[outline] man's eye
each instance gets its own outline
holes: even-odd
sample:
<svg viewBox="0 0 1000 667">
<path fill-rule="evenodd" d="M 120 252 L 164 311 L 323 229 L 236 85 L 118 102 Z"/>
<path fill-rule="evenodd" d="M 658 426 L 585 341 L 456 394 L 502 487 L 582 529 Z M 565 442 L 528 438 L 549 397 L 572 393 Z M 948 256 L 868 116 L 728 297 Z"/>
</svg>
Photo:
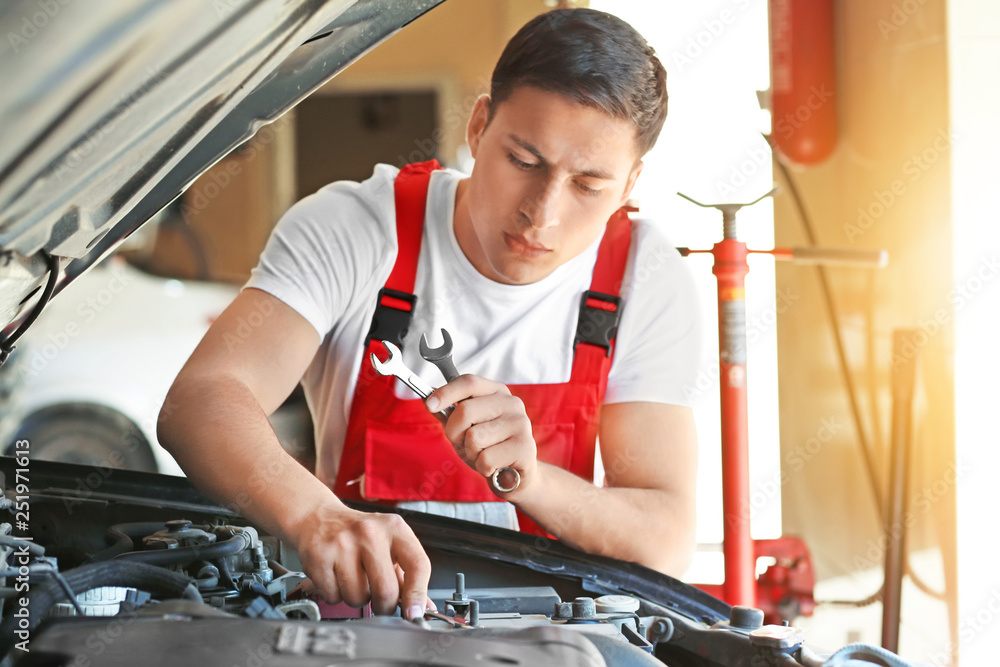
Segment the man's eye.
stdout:
<svg viewBox="0 0 1000 667">
<path fill-rule="evenodd" d="M 535 167 L 536 165 L 529 163 L 520 160 L 512 154 L 508 152 L 507 156 L 509 161 L 517 167 L 525 170 L 530 169 Z"/>
<path fill-rule="evenodd" d="M 575 183 L 579 189 L 585 194 L 591 196 L 595 196 L 599 195 L 601 191 L 598 189 L 591 188 L 580 182 Z"/>
</svg>

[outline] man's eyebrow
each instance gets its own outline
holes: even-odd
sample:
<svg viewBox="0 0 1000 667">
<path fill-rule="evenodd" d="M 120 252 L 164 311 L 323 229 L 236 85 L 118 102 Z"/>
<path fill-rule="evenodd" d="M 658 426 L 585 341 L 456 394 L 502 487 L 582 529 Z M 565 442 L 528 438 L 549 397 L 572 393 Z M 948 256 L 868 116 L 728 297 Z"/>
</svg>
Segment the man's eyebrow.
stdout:
<svg viewBox="0 0 1000 667">
<path fill-rule="evenodd" d="M 539 150 L 531 143 L 513 134 L 508 134 L 509 138 L 516 144 L 536 157 L 540 162 L 544 163 L 548 162 L 546 160 Z"/>
<path fill-rule="evenodd" d="M 513 134 L 509 134 L 509 138 L 515 143 L 538 159 L 543 164 L 547 163 L 546 159 L 538 149 L 531 143 Z M 614 180 L 614 176 L 608 172 L 600 169 L 588 169 L 576 173 L 580 176 L 602 180 Z"/>
</svg>

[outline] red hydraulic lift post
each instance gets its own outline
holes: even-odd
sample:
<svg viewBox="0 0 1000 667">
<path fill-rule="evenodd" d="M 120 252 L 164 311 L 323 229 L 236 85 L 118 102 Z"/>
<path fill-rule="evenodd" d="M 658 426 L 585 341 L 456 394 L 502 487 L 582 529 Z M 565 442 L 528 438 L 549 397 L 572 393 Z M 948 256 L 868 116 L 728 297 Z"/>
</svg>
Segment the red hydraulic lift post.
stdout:
<svg viewBox="0 0 1000 667">
<path fill-rule="evenodd" d="M 775 188 L 750 203 L 703 204 L 679 192 L 682 197 L 701 207 L 718 209 L 723 215 L 723 239 L 708 250 L 677 248 L 682 256 L 698 253 L 710 254 L 714 257 L 713 271 L 718 283 L 720 387 L 722 464 L 724 581 L 721 598 L 730 605 L 757 606 L 756 556 L 761 555 L 782 552 L 802 543 L 798 538 L 785 537 L 778 540 L 767 540 L 755 545 L 750 532 L 749 452 L 747 398 L 747 368 L 745 278 L 749 271 L 747 256 L 751 253 L 772 255 L 777 260 L 789 260 L 797 263 L 870 267 L 885 267 L 889 256 L 884 250 L 871 250 L 809 247 L 751 250 L 736 237 L 736 214 L 741 208 L 755 204 L 779 191 Z M 796 591 L 794 596 L 801 599 L 801 607 L 812 609 L 811 591 Z"/>
</svg>

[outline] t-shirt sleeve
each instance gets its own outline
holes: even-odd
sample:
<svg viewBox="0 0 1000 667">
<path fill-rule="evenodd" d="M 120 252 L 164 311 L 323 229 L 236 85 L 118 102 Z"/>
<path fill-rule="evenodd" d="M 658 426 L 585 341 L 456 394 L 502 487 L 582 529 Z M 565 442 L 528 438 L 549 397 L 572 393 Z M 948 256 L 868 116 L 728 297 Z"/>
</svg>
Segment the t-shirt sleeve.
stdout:
<svg viewBox="0 0 1000 667">
<path fill-rule="evenodd" d="M 330 184 L 291 207 L 276 225 L 249 279 L 243 288 L 252 287 L 268 292 L 301 314 L 316 330 L 322 340 L 349 308 L 351 301 L 371 280 L 384 279 L 386 260 L 395 256 L 394 213 L 392 187 L 396 169 L 380 164 L 371 178 L 361 183 L 339 182 Z"/>
<path fill-rule="evenodd" d="M 605 403 L 641 401 L 692 406 L 692 388 L 704 363 L 701 311 L 694 281 L 689 268 L 675 248 L 656 226 L 648 221 L 639 221 L 633 227 L 634 240 L 622 290 L 624 304 L 616 341 L 615 356 L 609 376 Z"/>
</svg>

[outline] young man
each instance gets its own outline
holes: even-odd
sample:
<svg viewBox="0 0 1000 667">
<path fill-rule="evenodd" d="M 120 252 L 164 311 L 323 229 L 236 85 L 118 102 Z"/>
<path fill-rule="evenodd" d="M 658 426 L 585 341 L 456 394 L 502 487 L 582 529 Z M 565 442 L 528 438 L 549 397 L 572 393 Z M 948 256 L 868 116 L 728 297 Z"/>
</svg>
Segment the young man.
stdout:
<svg viewBox="0 0 1000 667">
<path fill-rule="evenodd" d="M 364 183 L 333 183 L 294 206 L 280 221 L 247 287 L 214 324 L 173 385 L 161 414 L 159 437 L 197 485 L 297 547 L 305 570 L 325 598 L 359 606 L 370 599 L 376 613 L 391 613 L 398 603 L 408 619 L 423 613 L 430 562 L 407 525 L 396 515 L 363 513 L 348 509 L 337 496 L 397 503 L 504 522 L 503 509 L 517 508 L 522 529 L 546 532 L 583 550 L 635 561 L 680 577 L 693 551 L 696 437 L 682 388 L 693 382 L 699 358 L 697 318 L 691 281 L 676 252 L 653 224 L 630 221 L 622 211 L 666 114 L 665 72 L 646 41 L 631 27 L 608 14 L 580 9 L 552 11 L 531 21 L 509 42 L 494 71 L 491 92 L 477 100 L 466 133 L 476 166 L 470 176 L 424 164 L 398 169 L 380 164 Z M 403 360 L 426 380 L 440 385 L 440 373 L 417 353 L 421 333 L 434 340 L 442 326 L 453 335 L 455 363 L 464 375 L 438 388 L 423 404 L 401 385 L 371 372 L 367 353 L 387 356 L 379 341 L 402 333 L 369 326 L 409 310 Z M 301 379 L 316 424 L 317 464 L 315 477 L 283 452 L 267 420 Z M 521 484 L 507 495 L 492 490 L 489 478 L 505 466 L 518 471 Z M 603 488 L 593 485 L 594 439 L 598 433 L 606 476 Z M 442 426 L 433 415 L 450 404 L 456 406 Z M 609 310 L 620 312 L 616 335 L 606 322 Z"/>
</svg>

